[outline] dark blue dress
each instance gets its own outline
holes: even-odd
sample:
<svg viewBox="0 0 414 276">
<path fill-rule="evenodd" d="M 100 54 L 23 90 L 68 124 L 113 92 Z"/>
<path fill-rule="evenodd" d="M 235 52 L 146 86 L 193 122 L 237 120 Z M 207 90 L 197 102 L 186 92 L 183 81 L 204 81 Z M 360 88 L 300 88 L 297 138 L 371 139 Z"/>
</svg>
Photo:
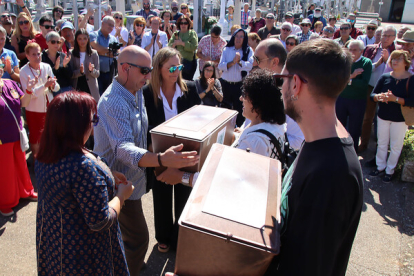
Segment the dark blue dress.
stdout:
<svg viewBox="0 0 414 276">
<path fill-rule="evenodd" d="M 38 275 L 129 275 L 124 250 L 121 234 L 115 210 L 107 205 L 114 196 L 114 179 L 108 167 L 97 156 L 98 162 L 80 153 L 72 153 L 55 164 L 45 164 L 37 161 L 35 167 L 38 188 L 38 203 L 36 225 L 36 242 Z"/>
</svg>

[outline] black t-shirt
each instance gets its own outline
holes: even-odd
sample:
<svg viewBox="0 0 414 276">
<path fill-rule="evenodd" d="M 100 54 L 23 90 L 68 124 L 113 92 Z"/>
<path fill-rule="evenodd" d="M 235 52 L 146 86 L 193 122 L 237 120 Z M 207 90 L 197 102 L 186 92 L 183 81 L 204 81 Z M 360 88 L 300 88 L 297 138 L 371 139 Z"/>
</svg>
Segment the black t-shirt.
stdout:
<svg viewBox="0 0 414 276">
<path fill-rule="evenodd" d="M 359 222 L 363 203 L 363 183 L 362 172 L 358 158 L 354 150 L 352 138 L 327 138 L 304 144 L 294 164 L 285 176 L 282 191 L 282 215 L 284 219 L 281 236 L 281 246 L 280 255 L 274 260 L 278 265 L 276 275 L 345 275 L 352 246 Z"/>
</svg>

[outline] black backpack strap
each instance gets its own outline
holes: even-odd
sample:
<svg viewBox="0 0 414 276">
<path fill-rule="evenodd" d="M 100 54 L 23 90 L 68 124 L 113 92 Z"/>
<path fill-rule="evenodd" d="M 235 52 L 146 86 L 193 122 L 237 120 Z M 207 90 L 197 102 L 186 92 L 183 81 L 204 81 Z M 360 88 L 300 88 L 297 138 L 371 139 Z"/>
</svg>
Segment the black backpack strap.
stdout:
<svg viewBox="0 0 414 276">
<path fill-rule="evenodd" d="M 254 132 L 262 133 L 263 134 L 267 136 L 269 136 L 268 137 L 273 145 L 274 145 L 277 151 L 277 153 L 279 157 L 279 161 L 281 161 L 283 165 L 284 163 L 285 165 L 285 159 L 284 161 L 283 155 L 279 141 L 276 138 L 272 133 L 264 129 L 259 129 L 252 132 Z"/>
</svg>

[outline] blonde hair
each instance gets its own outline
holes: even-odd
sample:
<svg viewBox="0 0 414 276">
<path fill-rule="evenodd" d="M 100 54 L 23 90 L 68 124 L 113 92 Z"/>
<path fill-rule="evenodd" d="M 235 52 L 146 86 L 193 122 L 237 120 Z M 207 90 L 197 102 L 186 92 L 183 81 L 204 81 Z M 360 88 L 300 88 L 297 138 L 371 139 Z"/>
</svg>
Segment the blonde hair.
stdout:
<svg viewBox="0 0 414 276">
<path fill-rule="evenodd" d="M 149 85 L 152 91 L 154 99 L 155 106 L 159 105 L 158 104 L 158 99 L 160 96 L 160 92 L 162 84 L 162 77 L 161 70 L 164 64 L 171 58 L 177 55 L 181 61 L 182 57 L 179 51 L 175 49 L 170 47 L 165 47 L 167 48 L 163 48 L 157 52 L 153 60 L 153 70 L 151 74 L 151 79 Z M 186 84 L 183 80 L 181 71 L 178 76 L 177 83 L 183 93 L 186 93 L 188 89 Z"/>
<path fill-rule="evenodd" d="M 37 48 L 40 50 L 41 50 L 41 47 L 36 42 L 32 42 L 26 45 L 24 50 L 27 56 L 30 52 L 30 50 Z"/>
<path fill-rule="evenodd" d="M 187 4 L 186 3 L 182 3 L 180 6 L 180 11 L 182 7 L 186 7 L 187 9 L 187 13 L 191 15 L 191 12 Z"/>
<path fill-rule="evenodd" d="M 253 40 L 257 43 L 258 43 L 262 40 L 261 39 L 257 33 L 249 33 L 248 35 L 248 39 L 249 38 Z"/>
<path fill-rule="evenodd" d="M 322 25 L 323 28 L 323 23 L 321 21 L 317 21 L 314 25 L 314 29 L 315 28 L 320 25 Z"/>
<path fill-rule="evenodd" d="M 119 15 L 117 16 L 121 16 L 122 20 L 121 18 L 121 26 L 124 27 L 124 17 L 122 13 L 117 11 L 117 13 L 116 11 L 113 15 L 113 17 Z"/>
<path fill-rule="evenodd" d="M 232 35 L 237 29 L 241 29 L 241 26 L 236 24 L 237 25 L 233 25 L 230 30 L 231 32 Z"/>
<path fill-rule="evenodd" d="M 388 63 L 389 61 L 389 65 L 391 69 L 392 67 L 392 59 L 394 59 L 398 58 L 402 56 L 404 60 L 405 66 L 405 70 L 407 71 L 410 67 L 411 63 L 411 59 L 409 54 L 408 51 L 400 50 L 395 50 L 391 53 Z"/>
<path fill-rule="evenodd" d="M 16 36 L 17 40 L 17 42 L 21 42 L 20 41 L 22 34 L 19 23 L 19 19 L 22 18 L 23 18 L 29 21 L 30 28 L 29 31 L 29 35 L 30 39 L 33 39 L 37 33 L 34 28 L 33 23 L 31 19 L 26 13 L 22 12 L 17 16 L 16 22 L 16 26 L 17 25 L 13 33 L 13 36 Z"/>
</svg>

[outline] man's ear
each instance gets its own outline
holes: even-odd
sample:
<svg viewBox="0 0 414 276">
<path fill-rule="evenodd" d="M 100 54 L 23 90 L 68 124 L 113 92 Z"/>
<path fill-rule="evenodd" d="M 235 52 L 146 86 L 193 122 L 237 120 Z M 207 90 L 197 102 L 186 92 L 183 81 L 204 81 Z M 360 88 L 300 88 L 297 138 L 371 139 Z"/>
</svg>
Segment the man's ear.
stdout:
<svg viewBox="0 0 414 276">
<path fill-rule="evenodd" d="M 293 77 L 293 82 L 292 80 L 291 85 L 294 87 L 291 87 L 292 95 L 296 97 L 296 98 L 299 97 L 301 92 L 302 92 L 303 88 L 303 84 L 304 84 L 301 80 L 298 75 L 295 74 Z"/>
<path fill-rule="evenodd" d="M 274 69 L 277 69 L 279 65 L 279 58 L 277 57 L 273 58 L 271 60 L 271 68 L 274 70 L 272 71 L 277 71 Z"/>
</svg>

